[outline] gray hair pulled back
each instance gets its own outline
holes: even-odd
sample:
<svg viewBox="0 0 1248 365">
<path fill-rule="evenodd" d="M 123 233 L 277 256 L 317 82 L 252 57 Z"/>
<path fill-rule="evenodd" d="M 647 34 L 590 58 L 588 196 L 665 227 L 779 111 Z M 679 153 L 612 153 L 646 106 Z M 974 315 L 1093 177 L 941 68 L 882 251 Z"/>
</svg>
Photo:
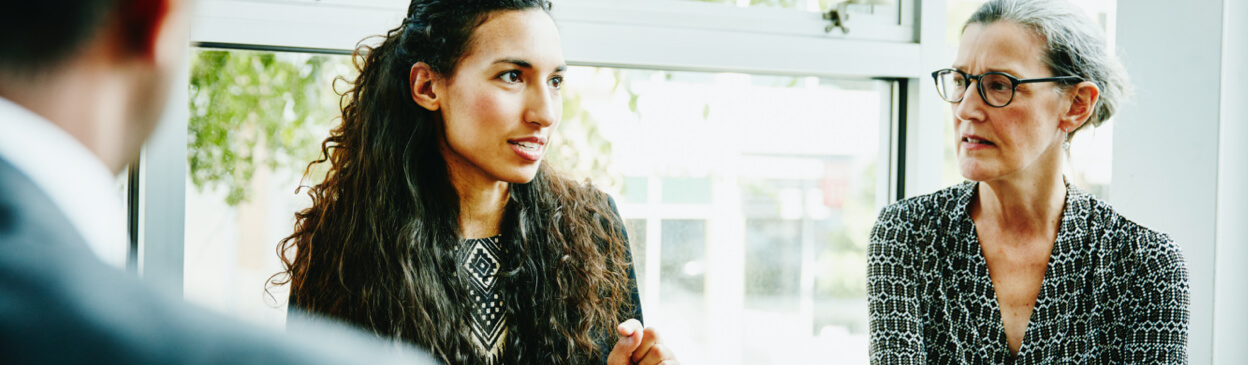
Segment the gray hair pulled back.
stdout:
<svg viewBox="0 0 1248 365">
<path fill-rule="evenodd" d="M 1099 98 L 1092 114 L 1080 130 L 1088 125 L 1099 126 L 1114 114 L 1131 94 L 1131 86 L 1127 75 L 1121 64 L 1108 47 L 1104 33 L 1083 10 L 1065 0 L 992 0 L 980 7 L 969 19 L 963 27 L 973 24 L 987 25 L 999 21 L 1013 22 L 1034 31 L 1047 42 L 1043 61 L 1055 76 L 1077 76 L 1095 84 L 1099 90 Z"/>
</svg>

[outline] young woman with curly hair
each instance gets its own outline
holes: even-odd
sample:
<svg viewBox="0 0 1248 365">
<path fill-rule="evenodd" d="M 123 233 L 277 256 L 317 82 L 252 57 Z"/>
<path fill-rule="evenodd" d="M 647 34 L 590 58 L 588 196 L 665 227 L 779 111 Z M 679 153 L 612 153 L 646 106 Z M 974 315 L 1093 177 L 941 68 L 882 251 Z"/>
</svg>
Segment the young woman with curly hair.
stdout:
<svg viewBox="0 0 1248 365">
<path fill-rule="evenodd" d="M 401 25 L 387 33 L 380 45 L 356 50 L 358 77 L 343 98 L 342 122 L 322 144 L 322 163 L 329 163 L 328 177 L 309 191 L 314 205 L 296 215 L 295 232 L 278 245 L 286 269 L 273 280 L 275 284 L 291 283 L 291 308 L 340 319 L 382 335 L 423 346 L 449 364 L 494 364 L 677 363 L 654 329 L 644 329 L 629 246 L 612 199 L 589 184 L 568 180 L 540 162 L 561 116 L 561 88 L 565 66 L 558 31 L 545 0 L 413 0 Z"/>
</svg>

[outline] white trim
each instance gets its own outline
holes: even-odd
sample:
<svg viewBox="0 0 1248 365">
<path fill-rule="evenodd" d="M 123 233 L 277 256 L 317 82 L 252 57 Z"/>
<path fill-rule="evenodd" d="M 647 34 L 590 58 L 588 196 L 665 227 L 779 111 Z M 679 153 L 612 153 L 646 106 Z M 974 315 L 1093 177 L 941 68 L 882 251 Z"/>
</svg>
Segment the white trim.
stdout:
<svg viewBox="0 0 1248 365">
<path fill-rule="evenodd" d="M 566 59 L 571 63 L 584 65 L 664 69 L 671 70 L 716 71 L 834 77 L 915 77 L 921 73 L 918 45 L 905 43 L 885 43 L 815 38 L 811 37 L 799 38 L 761 34 L 725 34 L 721 32 L 701 30 L 686 30 L 677 32 L 661 29 L 604 24 L 565 23 L 562 25 Z"/>
<path fill-rule="evenodd" d="M 930 72 L 939 68 L 947 61 L 945 51 L 946 21 L 947 15 L 944 1 L 922 1 L 916 10 L 921 15 L 919 57 L 915 62 L 918 71 L 907 81 L 907 96 L 905 163 L 904 198 L 916 196 L 934 192 L 942 188 L 942 176 L 945 130 L 943 109 L 949 105 L 937 95 L 931 81 Z"/>
<path fill-rule="evenodd" d="M 382 34 L 400 23 L 404 15 L 402 10 L 329 4 L 284 3 L 234 0 L 205 0 L 198 2 L 191 32 L 191 42 L 206 42 L 336 50 L 353 50 L 357 43 L 369 36 Z"/>
<path fill-rule="evenodd" d="M 844 36 L 839 30 L 823 33 L 824 22 L 818 13 L 782 9 L 744 8 L 676 0 L 633 0 L 626 2 L 594 0 L 560 2 L 554 10 L 561 28 L 567 60 L 570 64 L 678 70 L 722 71 L 813 76 L 866 78 L 877 77 L 920 77 L 924 69 L 919 62 L 919 45 L 913 43 L 914 29 L 905 18 L 899 24 L 884 24 L 895 16 L 852 13 L 850 25 L 854 31 Z M 299 1 L 205 0 L 199 2 L 191 37 L 193 42 L 236 44 L 349 51 L 366 37 L 383 34 L 401 22 L 405 9 L 379 6 L 385 2 L 374 0 L 367 6 L 347 5 L 335 0 L 314 3 Z M 904 1 L 897 18 L 913 12 L 912 3 Z"/>
<path fill-rule="evenodd" d="M 898 146 L 898 142 L 901 120 L 900 109 L 902 101 L 900 91 L 901 87 L 900 82 L 880 82 L 877 87 L 881 96 L 881 117 L 879 135 L 879 145 L 876 166 L 876 210 L 880 209 L 897 199 L 896 192 L 898 172 L 898 155 L 894 146 Z"/>
<path fill-rule="evenodd" d="M 1248 338 L 1248 311 L 1243 310 L 1243 303 L 1248 300 L 1248 292 L 1244 291 L 1243 278 L 1248 277 L 1248 265 L 1243 264 L 1248 258 L 1248 224 L 1248 192 L 1244 188 L 1248 183 L 1248 146 L 1244 142 L 1248 137 L 1248 104 L 1241 102 L 1248 99 L 1248 87 L 1243 83 L 1248 77 L 1248 24 L 1243 21 L 1248 15 L 1248 3 L 1237 0 L 1225 0 L 1223 6 L 1222 79 L 1219 142 L 1215 269 L 1214 276 L 1214 298 L 1212 358 L 1215 364 L 1238 364 L 1248 357 L 1248 346 L 1242 346 Z"/>
<path fill-rule="evenodd" d="M 682 0 L 643 0 L 615 1 L 589 0 L 569 1 L 565 0 L 554 4 L 553 13 L 560 23 L 588 23 L 626 25 L 638 27 L 661 28 L 671 31 L 686 29 L 722 31 L 737 33 L 788 35 L 820 38 L 902 42 L 912 42 L 914 31 L 912 27 L 899 20 L 905 12 L 894 6 L 877 6 L 874 14 L 861 11 L 854 7 L 849 8 L 850 18 L 847 24 L 852 30 L 847 34 L 838 29 L 828 32 L 824 31 L 827 22 L 820 13 L 796 10 L 760 7 L 737 7 Z"/>
<path fill-rule="evenodd" d="M 137 263 L 139 275 L 147 282 L 166 294 L 178 297 L 183 295 L 185 228 L 185 207 L 187 176 L 187 132 L 189 116 L 188 105 L 189 89 L 185 87 L 174 87 L 171 92 L 166 109 L 159 125 L 145 145 L 140 159 L 139 228 Z M 190 63 L 185 63 L 178 71 L 178 79 L 182 85 L 189 85 Z"/>
</svg>

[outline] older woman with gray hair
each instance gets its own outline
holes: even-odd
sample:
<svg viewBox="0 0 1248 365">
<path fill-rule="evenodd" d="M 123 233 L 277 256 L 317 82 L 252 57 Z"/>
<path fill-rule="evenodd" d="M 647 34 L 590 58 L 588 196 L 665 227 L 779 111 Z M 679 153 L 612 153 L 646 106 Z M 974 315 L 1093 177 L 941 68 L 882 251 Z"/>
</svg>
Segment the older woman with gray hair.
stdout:
<svg viewBox="0 0 1248 365">
<path fill-rule="evenodd" d="M 1081 10 L 1062 0 L 993 0 L 982 6 L 965 25 L 953 67 L 932 73 L 940 95 L 953 106 L 959 170 L 970 181 L 932 194 L 908 199 L 884 208 L 870 239 L 868 277 L 872 363 L 879 364 L 919 364 L 1186 363 L 1189 295 L 1187 273 L 1179 247 L 1168 237 L 1122 217 L 1108 204 L 1069 184 L 1061 173 L 1071 135 L 1108 119 L 1120 106 L 1128 92 L 1127 78 L 1107 46 L 1102 32 Z"/>
</svg>

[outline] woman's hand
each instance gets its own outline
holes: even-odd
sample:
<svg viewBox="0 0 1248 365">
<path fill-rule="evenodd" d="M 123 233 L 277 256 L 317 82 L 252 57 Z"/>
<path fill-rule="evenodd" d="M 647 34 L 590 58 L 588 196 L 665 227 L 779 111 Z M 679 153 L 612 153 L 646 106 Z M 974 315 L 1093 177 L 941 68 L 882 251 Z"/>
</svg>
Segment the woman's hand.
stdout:
<svg viewBox="0 0 1248 365">
<path fill-rule="evenodd" d="M 671 349 L 664 345 L 662 339 L 654 328 L 643 328 L 640 322 L 635 319 L 630 319 L 618 325 L 617 330 L 620 335 L 620 339 L 609 355 L 607 361 L 607 365 L 679 365 Z"/>
</svg>

